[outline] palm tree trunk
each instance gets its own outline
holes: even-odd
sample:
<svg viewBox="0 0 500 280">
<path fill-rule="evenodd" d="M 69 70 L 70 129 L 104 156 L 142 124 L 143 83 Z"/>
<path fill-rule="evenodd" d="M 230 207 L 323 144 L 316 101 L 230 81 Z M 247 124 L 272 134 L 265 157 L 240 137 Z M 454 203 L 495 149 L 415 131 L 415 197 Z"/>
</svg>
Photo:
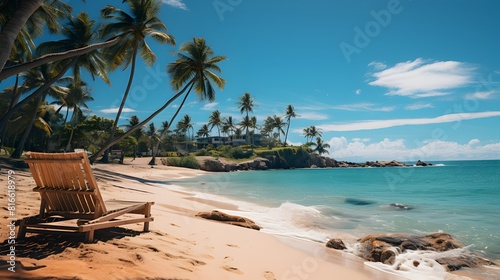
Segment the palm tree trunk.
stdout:
<svg viewBox="0 0 500 280">
<path fill-rule="evenodd" d="M 67 70 L 75 65 L 77 61 L 76 57 L 70 61 L 62 70 L 62 71 L 53 78 L 47 82 L 41 87 L 17 104 L 0 118 L 0 131 L 6 130 L 5 129 L 12 116 L 24 106 L 34 99 L 39 97 L 47 91 L 51 85 L 60 79 L 64 75 Z"/>
<path fill-rule="evenodd" d="M 48 54 L 40 57 L 29 62 L 24 63 L 9 67 L 7 67 L 0 72 L 0 81 L 11 76 L 48 63 L 70 58 L 82 55 L 95 50 L 101 48 L 109 47 L 119 42 L 120 38 L 117 37 L 111 40 L 105 41 L 107 42 L 93 44 L 88 46 L 64 52 Z"/>
<path fill-rule="evenodd" d="M 114 122 L 110 132 L 110 136 L 108 142 L 108 143 L 112 141 L 114 137 L 115 133 L 118 123 L 120 117 L 124 106 L 128 96 L 134 76 L 135 72 L 136 57 L 137 51 L 137 46 L 135 46 L 133 51 L 132 58 L 131 71 L 129 76 L 129 80 L 123 97 L 119 108 Z M 106 163 L 108 163 L 108 155 L 109 151 L 107 150 L 104 154 L 103 159 L 102 157 L 101 162 Z"/>
<path fill-rule="evenodd" d="M 287 144 L 287 138 L 289 131 L 291 121 L 290 117 L 288 120 L 288 124 L 285 136 L 284 145 L 285 147 Z"/>
<path fill-rule="evenodd" d="M 186 100 L 189 95 L 191 89 L 190 89 L 183 99 L 183 100 L 173 116 L 168 124 L 168 127 L 164 129 L 168 130 L 169 127 L 170 129 L 171 124 L 172 124 L 179 113 L 181 108 L 182 108 Z M 155 165 L 155 161 L 157 153 L 161 140 L 164 135 L 164 133 L 162 132 L 159 138 L 159 140 L 156 146 L 155 153 L 154 151 L 152 159 L 149 164 L 150 165 Z"/>
<path fill-rule="evenodd" d="M 16 76 L 13 93 L 11 99 L 10 105 L 9 106 L 9 110 L 13 108 L 18 102 L 22 92 L 20 91 L 19 90 L 18 83 L 19 85 L 19 75 L 16 75 Z M 4 130 L 3 128 L 1 131 L 0 140 L 0 149 L 3 147 L 6 135 L 7 135 L 7 125 Z"/>
<path fill-rule="evenodd" d="M 189 87 L 188 95 L 194 84 L 192 79 L 182 90 L 170 99 L 161 107 L 147 118 L 138 124 L 134 126 L 122 135 L 113 140 L 103 147 L 97 152 L 91 156 L 89 160 L 92 163 L 105 151 L 109 148 L 122 140 L 128 136 L 141 127 L 145 125 L 160 113 L 185 92 L 188 87 Z"/>
<path fill-rule="evenodd" d="M 70 150 L 71 146 L 72 139 L 74 134 L 75 126 L 76 128 L 75 122 L 76 118 L 75 117 L 75 111 L 76 107 L 74 107 L 74 111 L 73 112 L 71 120 L 70 118 L 70 123 L 72 123 L 72 127 L 69 139 L 66 146 L 64 150 L 66 152 Z M 67 118 L 69 110 L 70 109 L 68 109 L 64 123 L 66 123 Z"/>
<path fill-rule="evenodd" d="M 2 28 L 0 35 L 0 72 L 4 67 L 10 54 L 15 41 L 22 28 L 30 17 L 42 4 L 44 0 L 25 0 L 20 2 L 20 6 L 16 10 L 13 15 L 9 20 Z"/>
<path fill-rule="evenodd" d="M 64 151 L 67 152 L 70 150 L 71 146 L 72 139 L 74 134 L 75 126 L 73 126 L 71 130 L 70 137 Z"/>
<path fill-rule="evenodd" d="M 44 98 L 44 95 L 40 96 L 36 104 L 35 109 L 32 116 L 27 128 L 26 129 L 23 134 L 17 145 L 15 150 L 11 156 L 11 158 L 19 159 L 21 156 L 24 149 L 24 145 L 30 134 L 36 118 L 38 113 L 38 109 L 40 106 Z"/>
</svg>

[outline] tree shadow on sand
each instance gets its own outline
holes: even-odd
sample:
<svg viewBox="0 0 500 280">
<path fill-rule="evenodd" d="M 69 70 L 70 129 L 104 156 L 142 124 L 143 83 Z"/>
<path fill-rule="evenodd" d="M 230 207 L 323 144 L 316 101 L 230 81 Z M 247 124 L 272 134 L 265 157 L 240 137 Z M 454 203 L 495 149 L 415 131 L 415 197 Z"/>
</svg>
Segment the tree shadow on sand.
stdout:
<svg viewBox="0 0 500 280">
<path fill-rule="evenodd" d="M 0 244 L 0 255 L 5 256 L 10 252 L 10 247 L 15 245 L 15 251 L 16 257 L 25 257 L 40 260 L 53 255 L 61 253 L 68 248 L 79 248 L 81 244 L 84 244 L 84 234 L 31 234 L 22 239 L 16 239 L 16 244 L 8 244 L 8 240 L 6 240 Z M 140 235 L 143 231 L 138 231 L 117 227 L 113 228 L 104 229 L 95 231 L 94 242 L 103 241 L 101 242 L 106 242 L 113 240 L 121 239 L 125 237 L 132 237 Z"/>
</svg>

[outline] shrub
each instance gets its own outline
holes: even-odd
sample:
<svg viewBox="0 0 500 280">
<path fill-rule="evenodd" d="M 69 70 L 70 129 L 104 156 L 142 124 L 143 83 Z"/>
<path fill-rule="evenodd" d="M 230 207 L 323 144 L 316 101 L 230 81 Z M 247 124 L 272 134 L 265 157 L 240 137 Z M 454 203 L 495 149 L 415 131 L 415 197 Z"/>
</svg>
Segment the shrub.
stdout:
<svg viewBox="0 0 500 280">
<path fill-rule="evenodd" d="M 227 152 L 228 154 L 227 156 L 231 158 L 238 159 L 250 158 L 253 154 L 253 151 L 251 150 L 247 151 L 243 151 L 240 147 L 236 147 L 231 149 Z"/>
<path fill-rule="evenodd" d="M 168 160 L 168 165 L 182 167 L 194 169 L 200 169 L 200 166 L 198 162 L 195 157 L 191 156 L 186 156 L 184 157 L 169 157 Z"/>
<path fill-rule="evenodd" d="M 197 156 L 209 156 L 212 154 L 206 149 L 202 149 L 198 150 L 195 154 Z"/>
</svg>

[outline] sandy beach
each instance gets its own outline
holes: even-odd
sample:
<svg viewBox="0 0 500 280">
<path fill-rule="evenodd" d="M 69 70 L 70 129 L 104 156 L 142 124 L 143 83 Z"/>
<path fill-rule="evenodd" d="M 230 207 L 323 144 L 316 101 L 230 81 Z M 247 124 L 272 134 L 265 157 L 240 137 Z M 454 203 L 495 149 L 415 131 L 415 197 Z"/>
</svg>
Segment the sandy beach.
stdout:
<svg viewBox="0 0 500 280">
<path fill-rule="evenodd" d="M 143 233 L 140 224 L 98 231 L 95 243 L 85 244 L 82 236 L 66 236 L 28 234 L 25 240 L 16 240 L 15 272 L 9 271 L 6 263 L 8 251 L 7 240 L 9 232 L 7 225 L 7 207 L 2 207 L 2 217 L 1 240 L 2 244 L 0 274 L 1 279 L 388 279 L 388 275 L 367 267 L 357 258 L 328 249 L 322 244 L 314 244 L 303 241 L 281 238 L 262 232 L 203 219 L 195 216 L 201 211 L 236 209 L 235 205 L 198 198 L 194 198 L 192 194 L 159 186 L 158 182 L 166 182 L 170 179 L 198 176 L 206 173 L 202 171 L 173 167 L 161 166 L 149 167 L 147 158 L 138 158 L 133 161 L 126 159 L 125 164 L 95 164 L 94 170 L 102 195 L 110 204 L 113 200 L 136 201 L 155 201 L 152 211 L 154 219 L 149 232 Z M 2 165 L 0 184 L 6 185 L 8 170 L 13 170 L 16 182 L 16 217 L 20 218 L 38 213 L 40 196 L 31 190 L 35 185 L 28 169 L 21 170 Z M 0 195 L 1 200 L 7 203 L 7 197 L 5 192 Z"/>
</svg>

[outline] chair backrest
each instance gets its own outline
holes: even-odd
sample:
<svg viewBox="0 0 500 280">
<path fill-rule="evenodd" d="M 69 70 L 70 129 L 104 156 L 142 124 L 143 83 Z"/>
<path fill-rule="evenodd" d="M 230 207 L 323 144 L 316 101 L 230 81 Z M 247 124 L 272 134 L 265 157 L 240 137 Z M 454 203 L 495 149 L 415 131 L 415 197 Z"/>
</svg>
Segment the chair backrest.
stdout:
<svg viewBox="0 0 500 280">
<path fill-rule="evenodd" d="M 65 153 L 44 153 L 30 152 L 26 154 L 25 161 L 29 166 L 36 184 L 34 190 L 40 193 L 42 201 L 41 211 L 52 212 L 60 212 L 81 217 L 96 217 L 107 211 L 100 193 L 88 159 L 85 152 Z"/>
</svg>

